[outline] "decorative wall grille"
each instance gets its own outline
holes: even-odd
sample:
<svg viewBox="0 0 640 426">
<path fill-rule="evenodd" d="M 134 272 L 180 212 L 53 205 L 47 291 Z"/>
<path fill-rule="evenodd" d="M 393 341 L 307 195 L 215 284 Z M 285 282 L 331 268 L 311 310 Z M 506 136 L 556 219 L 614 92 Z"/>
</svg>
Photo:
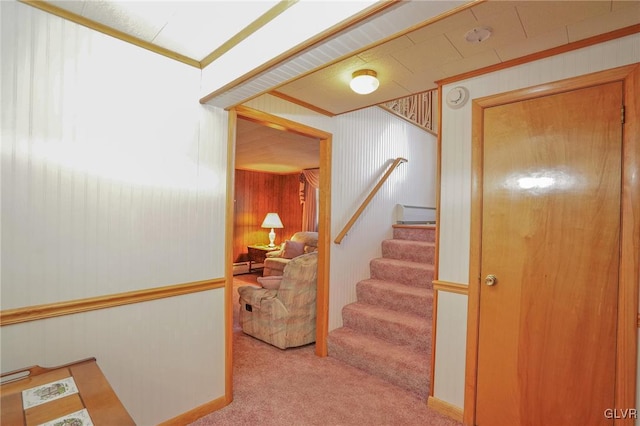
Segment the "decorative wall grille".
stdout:
<svg viewBox="0 0 640 426">
<path fill-rule="evenodd" d="M 436 89 L 416 94 L 384 103 L 379 105 L 381 107 L 433 133 L 436 131 L 436 124 L 434 123 L 435 111 L 434 95 L 438 92 Z"/>
</svg>

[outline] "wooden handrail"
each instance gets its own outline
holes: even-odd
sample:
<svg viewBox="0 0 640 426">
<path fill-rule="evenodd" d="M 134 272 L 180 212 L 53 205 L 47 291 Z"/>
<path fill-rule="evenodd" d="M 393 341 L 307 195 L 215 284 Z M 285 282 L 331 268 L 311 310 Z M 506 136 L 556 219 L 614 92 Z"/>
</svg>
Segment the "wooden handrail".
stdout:
<svg viewBox="0 0 640 426">
<path fill-rule="evenodd" d="M 370 193 L 353 215 L 346 225 L 338 235 L 334 241 L 336 244 L 340 244 L 345 235 L 346 235 L 356 221 L 369 203 L 394 170 L 402 163 L 408 162 L 408 160 L 401 157 L 397 157 L 393 162 L 384 175 Z"/>
</svg>

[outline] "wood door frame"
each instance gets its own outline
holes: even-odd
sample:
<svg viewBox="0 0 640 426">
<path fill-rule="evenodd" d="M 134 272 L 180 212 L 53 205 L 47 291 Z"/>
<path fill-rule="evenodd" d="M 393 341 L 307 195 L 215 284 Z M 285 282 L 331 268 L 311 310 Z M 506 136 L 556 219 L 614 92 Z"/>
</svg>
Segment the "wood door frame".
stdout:
<svg viewBox="0 0 640 426">
<path fill-rule="evenodd" d="M 320 159 L 319 214 L 317 298 L 316 338 L 315 351 L 317 356 L 328 356 L 327 341 L 329 317 L 328 313 L 329 297 L 331 214 L 331 162 L 332 134 L 306 125 L 244 106 L 238 106 L 229 110 L 227 152 L 227 188 L 225 234 L 225 324 L 225 398 L 227 403 L 232 402 L 233 382 L 233 350 L 232 346 L 233 324 L 233 241 L 235 169 L 235 149 L 237 120 L 239 117 L 274 129 L 291 132 L 320 140 Z"/>
<path fill-rule="evenodd" d="M 640 63 L 618 68 L 477 99 L 472 102 L 472 168 L 469 288 L 464 406 L 464 425 L 474 425 L 476 420 L 476 410 L 480 303 L 482 231 L 483 171 L 483 143 L 484 109 L 496 106 L 617 81 L 623 81 L 626 122 L 623 128 L 622 168 L 620 281 L 618 295 L 615 408 L 635 408 L 636 388 L 638 314 L 638 289 L 640 274 L 640 180 L 637 176 L 640 170 L 640 101 L 637 96 L 640 91 Z M 633 419 L 615 419 L 614 425 L 633 424 Z"/>
</svg>

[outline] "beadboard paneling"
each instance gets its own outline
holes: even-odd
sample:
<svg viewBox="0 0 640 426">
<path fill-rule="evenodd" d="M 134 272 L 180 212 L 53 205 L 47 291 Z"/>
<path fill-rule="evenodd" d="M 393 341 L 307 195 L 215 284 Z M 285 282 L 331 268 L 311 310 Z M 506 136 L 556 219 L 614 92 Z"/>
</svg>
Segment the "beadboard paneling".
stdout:
<svg viewBox="0 0 640 426">
<path fill-rule="evenodd" d="M 234 234 L 234 251 L 233 256 L 234 262 L 240 262 L 247 261 L 247 246 L 254 244 L 269 244 L 268 229 L 261 228 L 261 224 L 268 212 L 277 212 L 285 228 L 279 229 L 274 229 L 276 236 L 275 244 L 280 244 L 291 237 L 295 232 L 301 231 L 302 223 L 302 208 L 299 197 L 299 173 L 283 175 L 240 170 L 235 170 L 235 195 Z"/>
<path fill-rule="evenodd" d="M 439 280 L 468 284 L 469 260 L 471 173 L 471 102 L 456 110 L 443 106 L 442 113 L 441 203 L 440 208 Z M 640 60 L 640 34 L 633 35 L 522 65 L 443 86 L 443 97 L 453 86 L 465 86 L 469 91 L 471 99 L 478 98 L 630 64 Z M 456 378 L 465 371 L 465 360 L 457 354 L 465 348 L 438 342 L 435 371 L 435 397 L 456 405 L 461 404 L 464 384 L 458 380 L 450 383 L 438 382 L 451 375 Z M 447 315 L 450 321 L 438 322 L 437 336 L 446 336 L 454 342 L 463 340 L 466 324 L 466 305 L 460 304 L 438 305 L 438 315 Z M 442 312 L 448 309 L 453 312 Z"/>
<path fill-rule="evenodd" d="M 2 372 L 30 365 L 54 366 L 93 356 L 117 394 L 138 425 L 154 425 L 224 395 L 224 326 L 224 310 L 212 308 L 224 305 L 223 289 L 196 293 L 139 304 L 129 305 L 3 327 L 0 335 L 2 350 Z"/>
<path fill-rule="evenodd" d="M 333 141 L 332 170 L 332 241 L 337 235 L 388 168 L 393 159 L 402 156 L 409 161 L 399 166 L 392 174 L 339 245 L 332 244 L 331 258 L 330 315 L 329 331 L 342 325 L 341 311 L 343 306 L 356 300 L 355 287 L 358 281 L 370 277 L 369 263 L 373 258 L 381 257 L 381 240 L 391 238 L 396 204 L 414 205 L 435 207 L 436 140 L 432 135 L 378 107 L 373 107 L 335 117 L 336 125 Z"/>
<path fill-rule="evenodd" d="M 224 277 L 224 245 L 214 243 L 224 234 L 227 112 L 198 103 L 200 71 L 14 1 L 1 1 L 0 6 L 2 169 L 1 220 L 2 310 Z M 3 372 L 30 364 L 55 365 L 94 355 L 137 424 L 154 424 L 224 395 L 224 289 L 2 327 L 1 359 Z"/>
<path fill-rule="evenodd" d="M 13 21 L 8 10 L 3 13 L 3 127 L 2 172 L 3 280 L 11 285 L 3 287 L 2 308 L 14 308 L 214 278 L 223 275 L 222 261 L 211 262 L 223 256 L 223 247 L 209 244 L 218 229 L 222 229 L 222 219 L 213 220 L 223 211 L 218 202 L 224 199 L 224 146 L 206 143 L 203 137 L 214 136 L 208 128 L 217 127 L 218 134 L 224 131 L 223 113 L 193 103 L 198 91 L 198 71 L 21 4 L 3 2 L 4 9 L 15 8 L 20 25 Z M 113 67 L 114 62 L 130 64 L 125 67 Z M 166 79 L 173 83 L 159 91 Z"/>
<path fill-rule="evenodd" d="M 459 364 L 464 367 L 466 358 L 466 328 L 467 295 L 444 291 L 438 291 L 437 326 L 435 363 L 438 367 L 434 376 L 434 394 L 438 398 L 462 409 L 464 402 L 464 394 L 465 372 L 464 368 L 460 369 Z M 442 334 L 440 330 L 447 330 Z M 442 359 L 447 357 L 452 359 Z"/>
</svg>

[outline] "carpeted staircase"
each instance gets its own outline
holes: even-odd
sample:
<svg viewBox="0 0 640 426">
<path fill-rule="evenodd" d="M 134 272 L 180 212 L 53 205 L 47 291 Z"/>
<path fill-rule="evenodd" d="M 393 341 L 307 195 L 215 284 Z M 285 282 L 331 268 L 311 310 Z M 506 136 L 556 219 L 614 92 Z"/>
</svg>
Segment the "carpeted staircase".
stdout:
<svg viewBox="0 0 640 426">
<path fill-rule="evenodd" d="M 374 259 L 370 262 L 370 278 L 356 284 L 357 301 L 342 308 L 343 327 L 333 330 L 328 337 L 328 347 L 329 355 L 408 390 L 425 399 L 429 393 L 431 366 L 431 337 L 433 292 L 432 288 L 435 232 L 435 226 L 406 226 L 396 225 L 393 232 L 394 239 L 382 241 L 382 258 Z"/>
</svg>

